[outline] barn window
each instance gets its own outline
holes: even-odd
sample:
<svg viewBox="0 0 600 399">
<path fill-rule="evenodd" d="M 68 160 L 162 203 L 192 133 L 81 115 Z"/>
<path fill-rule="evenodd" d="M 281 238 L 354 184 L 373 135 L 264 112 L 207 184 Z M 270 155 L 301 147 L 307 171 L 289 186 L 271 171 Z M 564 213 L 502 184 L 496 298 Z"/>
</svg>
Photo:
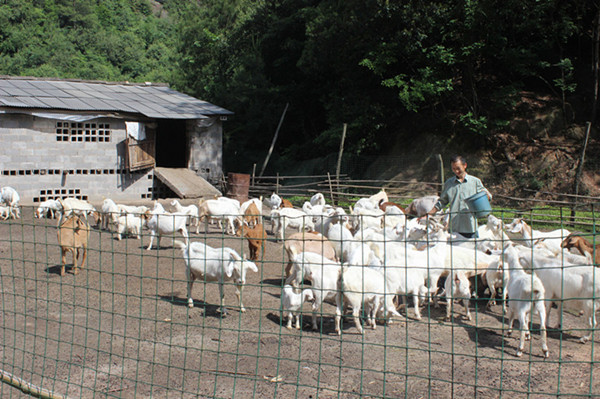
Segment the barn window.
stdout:
<svg viewBox="0 0 600 399">
<path fill-rule="evenodd" d="M 70 122 L 58 121 L 56 124 L 56 140 L 63 142 L 110 142 L 111 135 L 110 124 L 106 123 L 92 123 Z"/>
</svg>

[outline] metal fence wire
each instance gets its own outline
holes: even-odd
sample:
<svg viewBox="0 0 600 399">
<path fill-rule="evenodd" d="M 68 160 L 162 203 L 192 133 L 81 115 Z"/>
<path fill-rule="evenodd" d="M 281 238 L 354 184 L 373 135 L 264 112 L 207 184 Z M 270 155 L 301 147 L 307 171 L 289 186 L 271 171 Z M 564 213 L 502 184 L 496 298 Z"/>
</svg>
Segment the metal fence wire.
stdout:
<svg viewBox="0 0 600 399">
<path fill-rule="evenodd" d="M 97 398 L 181 397 L 240 398 L 405 398 L 592 397 L 600 395 L 599 339 L 594 322 L 599 302 L 600 270 L 585 262 L 568 252 L 556 252 L 551 241 L 560 243 L 566 236 L 562 228 L 583 233 L 595 245 L 597 215 L 591 210 L 585 212 L 585 225 L 572 227 L 572 219 L 557 213 L 550 227 L 534 222 L 531 213 L 496 209 L 493 214 L 516 231 L 515 216 L 522 217 L 535 232 L 554 230 L 554 236 L 535 241 L 511 232 L 497 241 L 478 240 L 440 249 L 437 234 L 422 234 L 415 243 L 398 237 L 398 228 L 383 229 L 382 236 L 363 230 L 360 242 L 352 240 L 332 241 L 333 248 L 359 258 L 333 280 L 329 270 L 341 267 L 335 260 L 314 261 L 298 253 L 308 249 L 308 240 L 298 240 L 289 282 L 309 291 L 303 304 L 296 304 L 301 329 L 289 328 L 281 308 L 302 295 L 285 285 L 291 235 L 299 232 L 291 226 L 283 231 L 284 241 L 271 233 L 269 217 L 263 220 L 268 233 L 254 263 L 241 259 L 250 256 L 248 238 L 228 234 L 207 220 L 189 230 L 190 245 L 182 248 L 185 238 L 179 233 L 166 235 L 149 250 L 150 232 L 142 228 L 140 240 L 130 233 L 119 240 L 115 232 L 91 226 L 84 266 L 76 275 L 68 253 L 65 274 L 61 276 L 61 248 L 58 243 L 57 219 L 34 218 L 34 209 L 23 206 L 21 218 L 0 221 L 0 397 Z M 481 271 L 495 267 L 497 280 L 513 274 L 507 252 L 511 242 L 518 244 L 524 295 L 510 297 L 507 310 L 503 306 L 501 282 L 495 305 L 490 303 L 487 284 L 495 278 Z M 549 266 L 554 280 L 551 287 L 545 286 L 546 297 L 536 302 L 535 268 L 552 255 L 556 261 Z M 213 280 L 198 278 L 190 288 L 184 248 L 196 250 L 187 259 L 217 272 Z M 530 306 L 525 322 L 509 334 L 509 311 Z M 547 323 L 547 358 L 543 342 L 543 327 L 536 303 L 551 311 Z M 338 291 L 342 316 L 339 336 L 336 330 L 336 295 Z M 395 280 L 399 287 L 379 283 L 373 272 Z M 529 334 L 518 354 L 522 328 L 528 327 Z M 323 304 L 315 309 L 317 329 L 312 328 L 312 308 L 323 299 Z M 351 314 L 355 312 L 364 331 L 361 335 Z M 386 312 L 397 308 L 399 313 L 386 322 Z M 459 300 L 467 300 L 471 316 L 467 315 Z M 235 294 L 241 287 L 244 313 Z M 310 251 L 326 251 L 322 241 Z M 445 317 L 448 304 L 453 306 L 450 320 Z M 199 250 L 204 243 L 215 250 Z M 474 250 L 488 244 L 487 252 Z M 436 290 L 435 301 L 427 299 Z M 394 298 L 397 291 L 408 295 Z M 462 284 L 467 278 L 467 295 Z M 221 308 L 220 285 L 224 294 Z"/>
</svg>

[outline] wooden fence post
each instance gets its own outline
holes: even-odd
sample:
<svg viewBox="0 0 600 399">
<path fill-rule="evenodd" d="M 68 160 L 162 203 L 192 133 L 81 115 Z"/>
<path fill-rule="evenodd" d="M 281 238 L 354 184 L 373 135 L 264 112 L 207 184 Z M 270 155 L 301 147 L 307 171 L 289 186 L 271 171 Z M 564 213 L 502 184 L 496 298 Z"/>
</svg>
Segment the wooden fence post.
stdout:
<svg viewBox="0 0 600 399">
<path fill-rule="evenodd" d="M 330 191 L 330 196 L 331 200 L 334 205 L 338 205 L 337 204 L 334 200 L 332 186 L 331 177 L 329 172 L 327 173 L 329 185 Z"/>
</svg>

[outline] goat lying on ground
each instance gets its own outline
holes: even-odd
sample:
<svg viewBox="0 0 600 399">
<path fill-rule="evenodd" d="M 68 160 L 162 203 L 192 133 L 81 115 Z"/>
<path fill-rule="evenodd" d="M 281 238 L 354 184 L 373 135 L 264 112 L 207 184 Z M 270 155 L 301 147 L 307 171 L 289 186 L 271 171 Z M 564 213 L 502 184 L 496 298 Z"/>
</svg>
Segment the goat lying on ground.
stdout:
<svg viewBox="0 0 600 399">
<path fill-rule="evenodd" d="M 66 253 L 70 251 L 73 255 L 73 274 L 78 274 L 79 269 L 77 260 L 81 251 L 82 255 L 81 266 L 79 267 L 83 268 L 86 258 L 90 227 L 86 220 L 82 217 L 77 215 L 71 215 L 61 222 L 58 227 L 58 242 L 61 248 L 61 276 L 65 275 Z"/>
</svg>

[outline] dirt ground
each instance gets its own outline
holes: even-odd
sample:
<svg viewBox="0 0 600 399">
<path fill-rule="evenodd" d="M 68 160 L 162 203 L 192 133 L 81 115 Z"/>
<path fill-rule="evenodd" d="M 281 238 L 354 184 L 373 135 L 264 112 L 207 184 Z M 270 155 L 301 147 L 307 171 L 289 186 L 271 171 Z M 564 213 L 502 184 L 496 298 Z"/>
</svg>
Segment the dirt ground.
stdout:
<svg viewBox="0 0 600 399">
<path fill-rule="evenodd" d="M 422 321 L 416 321 L 410 308 L 407 321 L 397 319 L 390 325 L 379 324 L 376 330 L 365 329 L 365 335 L 359 335 L 350 317 L 345 320 L 342 336 L 335 334 L 332 316 L 335 307 L 328 303 L 323 306 L 320 332 L 311 331 L 309 304 L 305 304 L 303 330 L 287 330 L 279 317 L 283 267 L 287 261 L 282 245 L 270 235 L 257 273 L 249 273 L 243 299 L 247 312 L 239 313 L 233 286 L 226 285 L 225 302 L 229 312 L 225 318 L 217 312 L 218 286 L 198 281 L 193 288 L 194 308 L 187 307 L 185 268 L 180 250 L 173 247 L 171 238 L 163 238 L 160 249 L 145 250 L 150 240 L 146 229 L 141 241 L 130 237 L 119 242 L 112 233 L 95 229 L 91 233 L 89 254 L 84 270 L 75 276 L 68 266 L 66 275 L 61 278 L 55 219 L 34 220 L 32 208 L 24 208 L 22 219 L 0 222 L 0 309 L 1 369 L 40 387 L 68 397 L 96 398 L 113 397 L 123 398 L 272 397 L 282 398 L 425 397 L 567 397 L 600 395 L 599 337 L 584 345 L 578 342 L 586 321 L 567 312 L 564 322 L 565 330 L 548 330 L 549 359 L 543 359 L 537 331 L 521 358 L 515 357 L 518 333 L 506 338 L 501 305 L 485 311 L 485 301 L 472 301 L 473 321 L 462 320 L 463 306 L 456 306 L 454 323 L 444 321 L 445 308 L 424 307 Z M 200 234 L 192 233 L 192 241 L 204 241 L 213 247 L 228 246 L 246 254 L 246 242 L 221 233 L 212 225 L 205 235 L 203 225 Z M 0 398 L 27 396 L 9 384 L 0 384 Z M 556 325 L 557 310 L 552 311 L 551 326 Z"/>
</svg>

